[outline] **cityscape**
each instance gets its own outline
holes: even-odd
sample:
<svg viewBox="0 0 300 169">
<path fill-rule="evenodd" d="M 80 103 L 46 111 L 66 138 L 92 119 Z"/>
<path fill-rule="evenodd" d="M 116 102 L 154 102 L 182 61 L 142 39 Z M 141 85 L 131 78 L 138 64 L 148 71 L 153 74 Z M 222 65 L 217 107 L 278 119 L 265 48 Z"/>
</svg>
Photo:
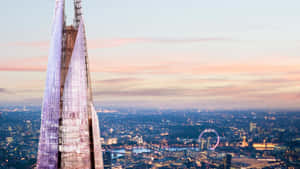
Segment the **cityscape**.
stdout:
<svg viewBox="0 0 300 169">
<path fill-rule="evenodd" d="M 185 109 L 187 110 L 116 108 L 97 108 L 101 132 L 101 140 L 103 148 L 104 167 L 116 169 L 127 168 L 155 168 L 159 169 L 176 168 L 277 168 L 299 168 L 300 164 L 300 126 L 298 125 L 300 121 L 300 114 L 296 111 L 278 111 L 244 110 L 237 111 L 229 110 L 207 110 Z M 2 106 L 0 110 L 1 147 L 0 154 L 1 168 L 34 168 L 36 164 L 37 150 L 40 122 L 40 107 L 36 106 Z M 204 133 L 199 141 L 199 136 L 205 129 L 212 129 L 216 131 L 217 135 L 213 132 Z M 219 136 L 219 143 L 215 149 L 210 149 L 216 144 Z"/>
<path fill-rule="evenodd" d="M 283 1 L 265 0 L 237 1 L 233 0 L 219 1 L 207 1 L 191 0 L 187 1 L 167 0 L 91 1 L 79 0 L 20 1 L 4 1 L 0 7 L 3 13 L 0 18 L 3 25 L 0 32 L 0 169 L 300 169 L 300 70 L 299 35 L 300 25 L 299 0 Z"/>
</svg>

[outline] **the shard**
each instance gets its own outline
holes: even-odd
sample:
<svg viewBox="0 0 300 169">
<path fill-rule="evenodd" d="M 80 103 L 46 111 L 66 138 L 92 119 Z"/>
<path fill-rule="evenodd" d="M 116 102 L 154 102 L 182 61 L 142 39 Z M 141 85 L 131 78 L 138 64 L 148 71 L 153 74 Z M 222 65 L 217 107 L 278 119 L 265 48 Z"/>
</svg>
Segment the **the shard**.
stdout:
<svg viewBox="0 0 300 169">
<path fill-rule="evenodd" d="M 48 60 L 46 86 L 43 100 L 42 109 L 40 136 L 38 151 L 37 168 L 40 169 L 103 169 L 103 163 L 100 139 L 99 127 L 97 115 L 93 105 L 92 93 L 87 51 L 85 28 L 81 13 L 81 0 L 74 0 L 74 6 L 75 16 L 73 25 L 66 25 L 65 18 L 65 0 L 56 0 L 55 12 L 52 31 L 52 35 L 50 47 L 50 52 Z"/>
</svg>

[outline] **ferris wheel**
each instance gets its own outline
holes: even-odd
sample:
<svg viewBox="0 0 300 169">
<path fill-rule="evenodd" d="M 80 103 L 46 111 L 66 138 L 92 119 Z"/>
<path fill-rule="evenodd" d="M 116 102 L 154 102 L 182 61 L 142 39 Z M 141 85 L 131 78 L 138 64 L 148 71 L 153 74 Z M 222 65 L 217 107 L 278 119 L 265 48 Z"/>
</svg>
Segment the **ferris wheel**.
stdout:
<svg viewBox="0 0 300 169">
<path fill-rule="evenodd" d="M 215 134 L 217 139 L 215 144 L 209 148 L 209 150 L 213 150 L 212 151 L 216 149 L 219 144 L 220 140 L 220 139 L 219 135 L 215 129 L 205 129 L 205 130 L 201 132 L 198 138 L 199 146 L 202 141 L 202 138 L 205 133 L 213 133 Z"/>
</svg>

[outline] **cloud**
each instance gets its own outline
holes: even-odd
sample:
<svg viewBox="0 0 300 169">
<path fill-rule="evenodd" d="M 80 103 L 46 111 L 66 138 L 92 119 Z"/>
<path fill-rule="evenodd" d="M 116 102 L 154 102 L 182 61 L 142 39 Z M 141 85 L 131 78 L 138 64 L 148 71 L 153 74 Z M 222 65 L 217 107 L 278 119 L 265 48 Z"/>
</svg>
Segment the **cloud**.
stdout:
<svg viewBox="0 0 300 169">
<path fill-rule="evenodd" d="M 115 105 L 119 105 L 125 103 L 128 105 L 145 105 L 149 104 L 169 106 L 173 107 L 176 106 L 188 108 L 195 107 L 193 106 L 204 108 L 280 108 L 299 108 L 298 100 L 300 99 L 300 92 L 284 91 L 277 90 L 269 87 L 254 86 L 248 85 L 249 86 L 237 85 L 226 85 L 224 86 L 216 86 L 200 88 L 201 89 L 183 88 L 178 86 L 178 88 L 163 87 L 159 88 L 141 88 L 131 89 L 121 88 L 117 90 L 102 90 L 98 88 L 94 94 L 96 101 L 114 103 Z"/>
<path fill-rule="evenodd" d="M 154 64 L 135 65 L 131 65 L 119 63 L 115 63 L 115 65 L 107 64 L 100 65 L 94 61 L 91 65 L 91 70 L 95 72 L 101 72 L 123 74 L 181 74 L 200 75 L 207 74 L 205 75 L 218 74 L 263 74 L 286 73 L 294 71 L 298 71 L 300 69 L 297 64 L 291 65 L 292 64 L 287 65 L 281 64 L 283 65 L 272 65 L 255 63 L 249 64 L 241 63 L 243 64 L 231 64 L 217 65 L 212 63 L 210 64 L 203 64 L 195 62 L 194 63 L 174 62 L 162 62 L 158 64 L 152 63 Z"/>
<path fill-rule="evenodd" d="M 49 41 L 26 41 L 28 42 L 22 41 L 24 42 L 14 42 L 4 43 L 0 45 L 3 46 L 7 46 L 22 47 L 34 47 L 45 48 L 49 48 Z"/>
<path fill-rule="evenodd" d="M 116 78 L 112 79 L 98 80 L 97 79 L 96 83 L 105 84 L 112 85 L 116 84 L 129 83 L 134 83 L 138 82 L 143 81 L 143 79 L 137 78 Z"/>
<path fill-rule="evenodd" d="M 265 76 L 272 75 L 285 74 L 288 76 L 298 76 L 296 72 L 300 71 L 299 65 L 295 64 L 281 64 L 273 65 L 269 64 L 251 63 L 248 64 L 246 63 L 237 64 L 233 63 L 227 63 L 222 65 L 212 64 L 205 64 L 194 62 L 189 63 L 179 62 L 161 62 L 157 64 L 155 63 L 147 63 L 131 64 L 120 62 L 114 62 L 114 64 L 94 61 L 90 63 L 91 69 L 92 72 L 96 72 L 118 74 L 133 74 L 137 75 L 139 74 L 162 75 L 228 75 L 237 75 L 246 74 L 256 76 Z M 19 59 L 2 61 L 0 64 L 0 71 L 45 71 L 47 67 L 47 57 L 30 57 L 32 58 Z M 260 81 L 269 81 L 263 79 Z M 215 81 L 218 79 L 214 79 Z M 277 79 L 278 81 L 281 79 Z"/>
<path fill-rule="evenodd" d="M 11 94 L 12 92 L 4 88 L 0 88 L 0 93 L 5 94 Z"/>
<path fill-rule="evenodd" d="M 126 90 L 121 90 L 123 89 L 117 90 L 110 90 L 98 91 L 94 92 L 94 95 L 97 96 L 107 96 L 105 95 L 112 96 L 150 96 L 174 96 L 183 94 L 185 90 L 183 89 L 179 89 L 161 88 L 147 88 L 149 89 L 144 89 Z"/>
<path fill-rule="evenodd" d="M 133 44 L 134 43 L 143 42 L 143 40 L 139 38 L 117 38 L 115 39 L 102 39 L 92 40 L 88 40 L 87 44 L 89 49 L 106 48 L 110 48 L 117 47 L 125 45 Z"/>
<path fill-rule="evenodd" d="M 297 76 L 293 76 L 289 77 L 285 75 L 277 75 L 275 78 L 274 76 L 268 77 L 263 78 L 258 75 L 248 75 L 246 76 L 250 79 L 246 79 L 230 78 L 221 77 L 219 78 L 186 78 L 178 80 L 180 83 L 197 84 L 203 84 L 207 83 L 211 84 L 222 83 L 240 83 L 258 85 L 277 85 L 288 84 L 286 85 L 295 84 L 300 84 L 300 74 Z"/>
<path fill-rule="evenodd" d="M 110 48 L 117 47 L 125 45 L 133 44 L 138 43 L 199 43 L 204 42 L 223 41 L 233 41 L 233 39 L 225 38 L 114 38 L 110 39 L 105 39 L 89 40 L 88 42 L 88 46 L 90 49 L 101 48 Z"/>
<path fill-rule="evenodd" d="M 291 83 L 296 83 L 300 84 L 300 76 L 298 77 L 288 77 L 272 78 L 258 79 L 251 81 L 255 83 L 268 84 L 276 84 Z"/>
<path fill-rule="evenodd" d="M 0 71 L 30 71 L 37 72 L 46 71 L 47 60 L 47 56 L 40 56 L 36 57 L 31 57 L 19 59 L 14 59 L 3 61 L 0 64 Z"/>
<path fill-rule="evenodd" d="M 181 83 L 186 84 L 184 83 L 193 84 L 197 84 L 212 83 L 219 83 L 231 81 L 232 82 L 237 81 L 233 79 L 224 78 L 224 77 L 222 78 L 187 78 L 179 79 L 178 82 Z"/>
<path fill-rule="evenodd" d="M 47 69 L 44 67 L 32 67 L 16 66 L 1 66 L 0 69 L 0 71 L 22 71 L 37 72 L 43 72 Z"/>
<path fill-rule="evenodd" d="M 122 46 L 131 44 L 140 43 L 199 43 L 203 42 L 224 41 L 232 41 L 234 40 L 229 38 L 215 37 L 210 37 L 206 38 L 120 38 L 100 39 L 88 40 L 87 44 L 89 49 L 106 48 L 110 48 Z M 23 41 L 25 42 L 15 42 L 5 43 L 1 44 L 1 46 L 5 46 L 24 47 L 30 47 L 49 48 L 50 42 L 48 41 L 35 41 L 27 42 Z"/>
<path fill-rule="evenodd" d="M 296 91 L 295 92 L 289 91 L 283 91 L 281 92 L 272 92 L 262 93 L 252 94 L 248 96 L 248 99 L 260 99 L 266 102 L 274 101 L 274 103 L 283 104 L 288 101 L 289 102 L 296 103 L 298 105 L 297 99 L 298 101 L 300 98 L 300 93 Z"/>
<path fill-rule="evenodd" d="M 251 76 L 244 76 L 244 80 L 237 76 L 231 76 L 231 78 L 227 78 L 223 76 L 207 78 L 193 78 L 173 78 L 157 79 L 153 75 L 150 79 L 135 78 L 131 77 L 125 78 L 114 78 L 97 81 L 95 82 L 100 84 L 97 87 L 97 95 L 114 96 L 124 96 L 129 97 L 146 96 L 177 97 L 175 96 L 186 97 L 235 97 L 239 96 L 248 97 L 269 97 L 267 93 L 279 93 L 288 90 L 294 90 L 296 86 L 300 87 L 300 77 L 288 77 L 284 75 L 280 75 L 264 78 L 257 76 L 249 75 Z M 147 86 L 149 88 L 140 88 Z M 261 94 L 267 94 L 264 96 Z"/>
<path fill-rule="evenodd" d="M 6 89 L 2 88 L 0 88 L 0 93 L 6 92 Z"/>
<path fill-rule="evenodd" d="M 217 37 L 219 38 L 213 37 L 209 37 L 211 38 L 146 38 L 143 40 L 147 42 L 151 42 L 168 43 L 196 43 L 203 42 L 220 41 L 234 41 L 234 40 L 229 38 L 225 38 Z"/>
<path fill-rule="evenodd" d="M 138 97 L 142 96 L 161 97 L 171 96 L 178 97 L 211 97 L 209 96 L 218 97 L 223 97 L 243 95 L 249 93 L 253 93 L 263 91 L 262 89 L 247 86 L 245 87 L 230 85 L 226 85 L 228 86 L 219 86 L 213 87 L 215 86 L 197 89 L 193 89 L 183 88 L 179 86 L 176 88 L 165 87 L 161 88 L 144 88 L 140 89 L 138 88 L 134 89 L 130 89 L 124 88 L 125 89 L 120 88 L 117 90 L 96 90 L 93 95 L 106 96 L 130 96 L 134 97 L 138 96 Z"/>
</svg>

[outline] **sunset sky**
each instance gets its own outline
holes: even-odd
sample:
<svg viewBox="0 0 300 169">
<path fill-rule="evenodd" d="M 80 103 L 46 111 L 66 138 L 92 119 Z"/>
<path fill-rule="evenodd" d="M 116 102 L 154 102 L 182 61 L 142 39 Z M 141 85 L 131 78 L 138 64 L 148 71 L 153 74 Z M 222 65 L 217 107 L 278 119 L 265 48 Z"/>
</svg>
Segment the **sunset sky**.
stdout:
<svg viewBox="0 0 300 169">
<path fill-rule="evenodd" d="M 232 0 L 221 1 L 213 0 L 83 0 L 83 10 L 87 33 L 89 58 L 91 66 L 94 95 L 94 99 L 97 106 L 118 106 L 170 108 L 229 109 L 246 109 L 251 108 L 274 109 L 300 109 L 300 0 L 247 0 L 242 1 Z M 55 2 L 54 0 L 43 0 L 17 1 L 13 0 L 1 2 L 0 13 L 1 26 L 0 37 L 0 103 L 28 103 L 41 104 L 45 83 L 50 34 Z M 67 6 L 68 23 L 72 22 L 71 0 L 67 0 Z"/>
</svg>

